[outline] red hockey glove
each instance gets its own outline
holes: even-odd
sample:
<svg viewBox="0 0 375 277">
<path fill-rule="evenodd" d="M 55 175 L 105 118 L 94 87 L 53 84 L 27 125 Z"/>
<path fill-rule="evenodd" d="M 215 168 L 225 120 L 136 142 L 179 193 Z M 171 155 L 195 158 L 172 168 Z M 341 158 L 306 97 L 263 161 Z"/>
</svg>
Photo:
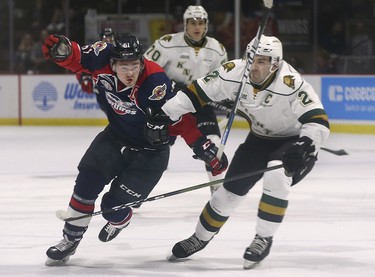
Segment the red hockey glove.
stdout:
<svg viewBox="0 0 375 277">
<path fill-rule="evenodd" d="M 91 75 L 86 73 L 82 72 L 79 78 L 79 82 L 81 86 L 82 91 L 87 92 L 85 93 L 92 94 L 93 92 L 93 80 Z"/>
<path fill-rule="evenodd" d="M 42 44 L 42 49 L 44 57 L 47 59 L 51 59 L 56 62 L 61 62 L 65 60 L 71 55 L 72 51 L 72 45 L 69 39 L 64 36 L 60 35 L 49 35 L 45 40 L 43 46 Z"/>
<path fill-rule="evenodd" d="M 227 169 L 228 165 L 228 160 L 224 152 L 219 162 L 217 156 L 218 149 L 212 141 L 206 137 L 202 135 L 191 147 L 196 155 L 192 156 L 197 159 L 203 160 L 209 168 L 213 176 L 219 175 Z"/>
</svg>

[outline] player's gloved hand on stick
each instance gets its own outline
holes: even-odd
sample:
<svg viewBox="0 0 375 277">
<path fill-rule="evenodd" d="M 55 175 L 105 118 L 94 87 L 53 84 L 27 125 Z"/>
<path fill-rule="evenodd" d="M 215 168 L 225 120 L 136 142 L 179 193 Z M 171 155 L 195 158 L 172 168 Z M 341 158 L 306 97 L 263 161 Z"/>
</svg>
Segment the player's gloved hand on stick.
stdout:
<svg viewBox="0 0 375 277">
<path fill-rule="evenodd" d="M 53 61 L 60 62 L 65 60 L 71 55 L 72 51 L 72 45 L 69 39 L 64 36 L 55 34 L 53 35 L 49 35 L 45 40 L 43 45 L 42 46 L 42 50 L 43 54 L 46 59 L 52 59 Z"/>
<path fill-rule="evenodd" d="M 283 154 L 282 160 L 285 171 L 287 176 L 293 176 L 296 172 L 306 170 L 307 163 L 311 158 L 315 158 L 313 154 L 315 150 L 315 146 L 311 144 L 313 142 L 309 137 L 303 136 L 297 141 L 290 144 L 287 148 Z"/>
<path fill-rule="evenodd" d="M 151 107 L 147 107 L 145 111 L 146 116 L 147 120 L 144 130 L 144 135 L 147 141 L 152 145 L 163 145 L 169 143 L 169 138 L 168 127 L 170 120 L 168 116 L 161 110 L 157 114 Z"/>
<path fill-rule="evenodd" d="M 228 160 L 224 152 L 220 161 L 217 157 L 218 148 L 215 145 L 211 140 L 204 136 L 201 136 L 191 147 L 195 155 L 192 157 L 202 160 L 208 165 L 213 176 L 219 175 L 227 169 L 228 165 Z"/>
</svg>

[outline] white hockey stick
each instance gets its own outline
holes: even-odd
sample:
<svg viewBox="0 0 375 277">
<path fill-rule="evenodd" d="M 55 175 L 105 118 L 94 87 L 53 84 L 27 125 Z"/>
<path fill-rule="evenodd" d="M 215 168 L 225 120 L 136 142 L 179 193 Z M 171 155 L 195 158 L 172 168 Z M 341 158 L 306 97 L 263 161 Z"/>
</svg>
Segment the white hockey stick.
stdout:
<svg viewBox="0 0 375 277">
<path fill-rule="evenodd" d="M 237 108 L 238 110 L 239 100 L 240 100 L 249 75 L 251 65 L 252 65 L 254 58 L 258 48 L 261 37 L 263 33 L 269 16 L 273 5 L 273 0 L 263 0 L 266 10 L 261 22 L 258 28 L 256 36 L 253 43 L 252 48 L 248 56 L 245 68 L 242 77 L 238 92 L 235 99 L 234 106 L 231 111 L 228 117 L 228 122 L 222 136 L 220 146 L 219 144 L 217 156 L 220 160 L 224 150 L 224 148 L 226 143 L 236 114 Z"/>
</svg>

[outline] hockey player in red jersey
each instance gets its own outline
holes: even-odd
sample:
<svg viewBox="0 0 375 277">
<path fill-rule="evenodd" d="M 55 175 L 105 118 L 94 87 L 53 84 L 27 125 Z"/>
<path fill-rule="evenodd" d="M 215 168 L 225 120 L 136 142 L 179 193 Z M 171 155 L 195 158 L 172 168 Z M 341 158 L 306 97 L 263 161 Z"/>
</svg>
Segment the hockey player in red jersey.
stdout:
<svg viewBox="0 0 375 277">
<path fill-rule="evenodd" d="M 95 201 L 106 185 L 110 183 L 110 189 L 101 198 L 101 210 L 147 198 L 160 179 L 167 166 L 169 157 L 169 136 L 181 135 L 197 156 L 209 165 L 214 175 L 219 174 L 227 168 L 227 161 L 225 156 L 219 161 L 216 157 L 217 147 L 198 130 L 193 116 L 189 113 L 172 123 L 165 114 L 159 112 L 162 105 L 173 96 L 170 81 L 160 66 L 143 58 L 143 50 L 138 38 L 130 34 L 116 36 L 113 44 L 101 41 L 82 47 L 62 35 L 52 35 L 47 38 L 43 46 L 44 56 L 72 72 L 86 72 L 92 75 L 98 95 L 97 99 L 107 116 L 109 122 L 105 129 L 96 136 L 82 158 L 78 166 L 79 171 L 67 211 L 70 217 L 75 217 L 93 213 Z M 74 253 L 88 227 L 91 217 L 65 222 L 63 230 L 63 240 L 48 249 L 46 265 L 50 266 L 61 265 L 67 262 Z M 128 207 L 111 213 L 102 213 L 107 222 L 99 234 L 99 239 L 104 242 L 112 240 L 129 224 L 132 217 L 132 208 Z"/>
</svg>

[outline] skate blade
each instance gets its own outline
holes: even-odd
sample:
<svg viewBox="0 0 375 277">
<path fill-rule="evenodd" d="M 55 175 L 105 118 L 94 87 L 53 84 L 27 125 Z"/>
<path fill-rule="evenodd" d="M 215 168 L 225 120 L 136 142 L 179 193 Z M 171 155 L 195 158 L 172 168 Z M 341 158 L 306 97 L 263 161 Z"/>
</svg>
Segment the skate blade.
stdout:
<svg viewBox="0 0 375 277">
<path fill-rule="evenodd" d="M 46 267 L 47 266 L 54 267 L 65 266 L 69 259 L 69 257 L 67 257 L 61 260 L 54 260 L 48 257 L 47 258 L 45 262 Z"/>
<path fill-rule="evenodd" d="M 168 261 L 173 262 L 180 259 L 180 258 L 177 257 L 173 255 L 173 253 L 169 255 L 168 254 L 167 259 Z"/>
<path fill-rule="evenodd" d="M 246 270 L 253 269 L 259 266 L 260 264 L 260 262 L 255 262 L 247 260 L 244 260 L 243 267 Z"/>
</svg>

